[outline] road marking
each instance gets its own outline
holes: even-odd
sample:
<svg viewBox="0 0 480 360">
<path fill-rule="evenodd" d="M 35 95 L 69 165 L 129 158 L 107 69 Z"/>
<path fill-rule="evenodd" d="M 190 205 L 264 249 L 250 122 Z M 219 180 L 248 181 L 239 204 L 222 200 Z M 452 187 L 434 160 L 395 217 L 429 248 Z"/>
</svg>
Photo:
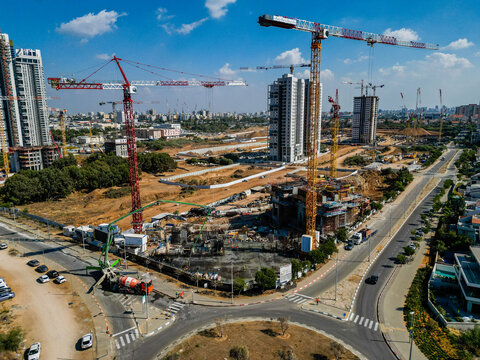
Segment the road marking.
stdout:
<svg viewBox="0 0 480 360">
<path fill-rule="evenodd" d="M 114 337 L 120 335 L 136 328 L 135 326 L 134 326 L 130 328 L 117 333 L 111 336 Z"/>
<path fill-rule="evenodd" d="M 135 334 L 138 340 L 139 336 L 138 329 L 135 329 Z"/>
<path fill-rule="evenodd" d="M 365 318 L 363 317 L 362 316 L 358 324 L 361 325 L 362 325 L 363 321 Z"/>
<path fill-rule="evenodd" d="M 124 343 L 123 337 L 118 338 L 120 339 L 121 347 L 124 347 L 125 345 L 125 341 Z"/>
<path fill-rule="evenodd" d="M 374 331 L 377 331 L 379 323 L 377 321 L 374 328 Z"/>
<path fill-rule="evenodd" d="M 370 323 L 368 327 L 370 330 L 372 327 L 374 322 L 372 321 L 374 320 L 370 320 Z"/>
<path fill-rule="evenodd" d="M 129 333 L 125 334 L 125 336 L 127 344 L 131 343 L 130 342 L 130 340 L 128 334 Z"/>
<path fill-rule="evenodd" d="M 354 313 L 351 313 L 349 319 L 349 321 L 352 321 L 355 315 Z"/>
<path fill-rule="evenodd" d="M 119 343 L 117 339 L 115 339 L 115 342 L 117 349 L 120 349 L 120 347 Z"/>
<path fill-rule="evenodd" d="M 357 315 L 354 321 L 354 323 L 358 323 L 357 322 L 359 318 L 359 315 Z"/>
</svg>

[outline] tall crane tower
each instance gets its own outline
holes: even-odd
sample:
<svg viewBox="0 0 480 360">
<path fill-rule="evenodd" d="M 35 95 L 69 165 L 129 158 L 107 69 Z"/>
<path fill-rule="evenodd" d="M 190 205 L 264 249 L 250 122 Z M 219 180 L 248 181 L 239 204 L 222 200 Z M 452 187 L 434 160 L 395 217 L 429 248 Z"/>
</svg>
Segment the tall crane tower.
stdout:
<svg viewBox="0 0 480 360">
<path fill-rule="evenodd" d="M 247 84 L 243 81 L 215 80 L 200 81 L 196 80 L 141 81 L 129 81 L 120 63 L 121 62 L 128 64 L 152 74 L 159 75 L 149 68 L 159 68 L 154 66 L 131 61 L 114 56 L 114 57 L 88 76 L 79 82 L 74 79 L 66 78 L 47 78 L 52 87 L 58 90 L 70 90 L 74 89 L 95 90 L 122 90 L 123 94 L 123 105 L 125 117 L 125 127 L 127 142 L 132 208 L 132 212 L 141 209 L 141 202 L 139 184 L 138 164 L 135 134 L 134 121 L 133 102 L 132 97 L 137 91 L 137 86 L 202 86 L 207 88 L 211 88 L 215 86 L 246 86 Z M 110 63 L 116 64 L 124 80 L 120 82 L 86 82 L 89 78 Z M 142 212 L 138 211 L 132 214 L 132 225 L 135 232 L 139 234 L 142 230 L 143 220 Z"/>
<path fill-rule="evenodd" d="M 332 124 L 331 128 L 332 146 L 330 152 L 330 176 L 335 179 L 337 175 L 337 158 L 338 144 L 339 138 L 338 140 L 339 126 L 339 116 L 340 106 L 338 102 L 338 88 L 336 91 L 335 99 L 329 96 L 328 100 L 332 107 L 331 109 L 332 115 Z"/>
<path fill-rule="evenodd" d="M 401 97 L 404 110 L 405 110 L 407 122 L 407 129 L 405 138 L 406 140 L 406 144 L 409 145 L 411 141 L 412 134 L 410 133 L 411 131 L 411 126 L 410 122 L 411 120 L 408 113 L 408 109 L 406 106 L 403 93 L 401 91 L 400 94 Z"/>
<path fill-rule="evenodd" d="M 371 46 L 376 43 L 422 49 L 438 50 L 440 46 L 412 41 L 402 41 L 394 37 L 385 35 L 377 34 L 354 30 L 288 17 L 273 15 L 263 15 L 258 18 L 258 23 L 262 26 L 268 27 L 272 26 L 287 29 L 297 30 L 311 33 L 311 63 L 309 101 L 308 142 L 307 183 L 306 202 L 305 206 L 306 210 L 306 234 L 312 236 L 313 240 L 313 247 L 315 247 L 318 240 L 315 235 L 316 229 L 317 201 L 317 157 L 319 153 L 319 142 L 320 91 L 320 76 L 321 42 L 331 36 L 348 39 L 364 41 Z"/>
<path fill-rule="evenodd" d="M 52 112 L 58 112 L 59 126 L 60 126 L 62 142 L 62 148 L 63 156 L 67 156 L 67 144 L 66 135 L 65 120 L 64 115 L 67 111 L 66 109 L 52 108 L 47 108 Z"/>
</svg>

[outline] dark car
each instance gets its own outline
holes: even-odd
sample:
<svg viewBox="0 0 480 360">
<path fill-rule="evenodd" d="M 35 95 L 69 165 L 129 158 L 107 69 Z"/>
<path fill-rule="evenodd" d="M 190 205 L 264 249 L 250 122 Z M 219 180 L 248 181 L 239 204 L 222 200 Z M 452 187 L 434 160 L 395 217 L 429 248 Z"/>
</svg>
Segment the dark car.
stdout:
<svg viewBox="0 0 480 360">
<path fill-rule="evenodd" d="M 50 279 L 54 279 L 58 277 L 59 275 L 59 273 L 55 270 L 51 270 L 46 273 L 46 274 Z"/>
<path fill-rule="evenodd" d="M 7 293 L 8 293 L 12 292 L 11 288 L 7 287 L 2 287 L 4 288 L 0 288 L 0 295 Z"/>
<path fill-rule="evenodd" d="M 36 271 L 40 273 L 44 273 L 48 271 L 48 267 L 45 265 L 41 265 L 37 267 L 36 270 Z"/>
<path fill-rule="evenodd" d="M 40 263 L 37 259 L 33 259 L 29 261 L 28 260 L 27 265 L 28 265 L 32 267 L 35 267 L 41 264 Z"/>
<path fill-rule="evenodd" d="M 368 284 L 372 284 L 372 285 L 376 284 L 378 280 L 378 276 L 376 275 L 372 275 L 366 279 L 365 282 Z"/>
<path fill-rule="evenodd" d="M 344 249 L 347 250 L 352 250 L 354 247 L 354 243 L 350 241 L 345 245 Z"/>
</svg>

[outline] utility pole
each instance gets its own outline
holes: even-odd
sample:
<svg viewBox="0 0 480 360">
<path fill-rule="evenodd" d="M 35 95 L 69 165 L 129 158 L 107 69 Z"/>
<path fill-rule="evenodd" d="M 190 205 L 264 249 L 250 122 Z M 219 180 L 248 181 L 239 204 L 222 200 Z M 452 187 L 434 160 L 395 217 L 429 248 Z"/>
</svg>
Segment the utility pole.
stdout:
<svg viewBox="0 0 480 360">
<path fill-rule="evenodd" d="M 84 234 L 83 229 L 81 233 L 82 233 L 82 241 L 83 247 L 84 257 L 85 255 L 85 247 Z"/>
<path fill-rule="evenodd" d="M 231 302 L 233 305 L 234 301 L 233 297 L 234 295 L 234 288 L 233 271 L 233 260 L 231 263 L 231 279 L 232 283 L 231 288 Z"/>
<path fill-rule="evenodd" d="M 414 315 L 415 315 L 414 311 L 412 311 L 408 314 L 410 314 L 410 322 L 411 320 L 410 327 L 410 345 L 409 360 L 413 359 L 412 358 L 413 341 L 414 329 Z"/>
<path fill-rule="evenodd" d="M 337 291 L 338 275 L 338 251 L 336 257 L 335 274 L 335 301 L 337 301 Z"/>
<path fill-rule="evenodd" d="M 371 236 L 367 239 L 368 243 L 368 262 L 370 262 L 371 246 L 370 241 L 371 243 Z M 338 258 L 338 255 L 337 256 Z"/>
</svg>

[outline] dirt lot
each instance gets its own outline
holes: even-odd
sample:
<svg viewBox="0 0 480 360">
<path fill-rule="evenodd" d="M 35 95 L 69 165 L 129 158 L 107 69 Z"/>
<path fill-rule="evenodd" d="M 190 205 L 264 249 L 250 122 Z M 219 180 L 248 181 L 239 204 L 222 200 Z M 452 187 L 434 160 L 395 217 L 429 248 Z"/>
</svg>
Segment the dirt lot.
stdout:
<svg viewBox="0 0 480 360">
<path fill-rule="evenodd" d="M 81 352 L 76 350 L 76 343 L 83 334 L 90 332 L 93 327 L 90 314 L 86 308 L 80 301 L 79 296 L 73 292 L 68 281 L 70 277 L 66 274 L 67 282 L 61 285 L 50 282 L 42 285 L 35 280 L 39 275 L 34 269 L 26 265 L 28 258 L 12 256 L 5 250 L 0 252 L 0 274 L 15 293 L 15 298 L 4 302 L 0 306 L 8 306 L 11 310 L 13 323 L 0 329 L 4 330 L 15 326 L 21 327 L 25 334 L 25 343 L 27 347 L 36 342 L 40 342 L 42 347 L 41 359 L 92 359 L 91 350 Z M 40 256 L 38 260 L 43 260 Z"/>
<path fill-rule="evenodd" d="M 250 322 L 246 323 L 235 323 L 226 325 L 222 338 L 219 337 L 216 329 L 207 330 L 195 335 L 173 349 L 169 354 L 178 353 L 180 360 L 219 360 L 230 359 L 229 352 L 235 346 L 247 346 L 250 360 L 275 360 L 279 359 L 279 351 L 293 350 L 296 359 L 322 359 L 321 355 L 326 359 L 336 359 L 330 345 L 334 342 L 328 338 L 311 330 L 302 327 L 291 325 L 284 336 L 282 336 L 279 324 L 275 322 Z M 343 353 L 340 359 L 359 359 L 354 354 L 342 347 Z"/>
</svg>

